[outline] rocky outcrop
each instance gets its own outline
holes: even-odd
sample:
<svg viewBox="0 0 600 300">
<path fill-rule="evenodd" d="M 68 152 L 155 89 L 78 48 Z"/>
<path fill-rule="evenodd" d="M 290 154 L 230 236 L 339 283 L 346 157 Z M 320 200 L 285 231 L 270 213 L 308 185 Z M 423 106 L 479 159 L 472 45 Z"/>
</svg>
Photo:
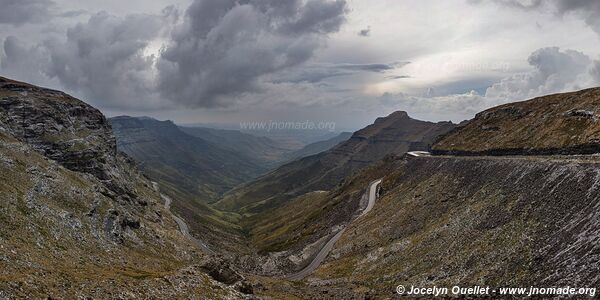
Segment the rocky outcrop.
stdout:
<svg viewBox="0 0 600 300">
<path fill-rule="evenodd" d="M 600 153 L 600 87 L 571 93 L 559 94 L 546 96 L 522 102 L 508 104 L 496 107 L 477 114 L 474 119 L 446 135 L 433 145 L 432 150 L 433 154 L 470 155 L 516 155 L 591 154 Z"/>
<path fill-rule="evenodd" d="M 68 169 L 92 175 L 103 182 L 106 188 L 103 192 L 112 197 L 122 197 L 128 200 L 137 197 L 128 179 L 132 164 L 128 158 L 117 152 L 117 144 L 109 123 L 102 113 L 95 108 L 62 92 L 43 88 L 20 82 L 0 77 L 0 130 L 29 145 L 46 157 L 56 161 Z"/>
<path fill-rule="evenodd" d="M 109 124 L 101 112 L 87 104 L 62 92 L 41 88 L 0 77 L 0 125 L 2 129 L 20 140 L 29 144 L 49 158 L 57 161 L 69 169 L 92 174 L 98 178 L 104 180 L 110 179 L 110 169 L 116 159 L 116 143 Z"/>
</svg>

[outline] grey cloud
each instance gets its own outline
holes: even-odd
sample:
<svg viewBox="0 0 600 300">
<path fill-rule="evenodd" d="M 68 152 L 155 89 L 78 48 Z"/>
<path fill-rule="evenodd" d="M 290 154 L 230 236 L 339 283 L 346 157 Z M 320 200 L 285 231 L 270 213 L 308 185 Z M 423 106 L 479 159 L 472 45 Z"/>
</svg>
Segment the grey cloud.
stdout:
<svg viewBox="0 0 600 300">
<path fill-rule="evenodd" d="M 145 55 L 143 51 L 148 45 L 150 41 L 157 37 L 164 25 L 165 16 L 145 15 L 129 15 L 125 17 L 116 17 L 105 12 L 101 12 L 90 17 L 88 23 L 80 23 L 73 27 L 68 29 L 65 40 L 49 40 L 43 44 L 49 54 L 50 59 L 44 72 L 50 77 L 58 79 L 63 86 L 73 91 L 79 92 L 89 99 L 106 107 L 122 107 L 140 105 L 140 101 L 145 101 L 148 95 L 153 90 L 152 70 L 155 57 Z"/>
<path fill-rule="evenodd" d="M 165 49 L 157 65 L 159 73 L 159 88 L 162 96 L 190 107 L 218 107 L 230 105 L 234 96 L 261 90 L 260 79 L 264 76 L 288 69 L 306 62 L 322 44 L 324 35 L 338 31 L 345 19 L 346 9 L 346 1 L 314 0 L 247 0 L 243 1 L 227 0 L 196 0 L 187 10 L 183 24 L 175 30 L 170 43 Z"/>
<path fill-rule="evenodd" d="M 402 67 L 410 63 L 407 62 L 395 62 L 397 63 L 385 64 L 339 64 L 334 67 L 336 68 L 354 71 L 382 72 L 387 71 Z"/>
<path fill-rule="evenodd" d="M 561 51 L 556 47 L 540 49 L 531 54 L 528 60 L 530 65 L 534 68 L 531 72 L 516 75 L 506 78 L 490 87 L 486 93 L 486 97 L 496 97 L 515 100 L 521 100 L 541 95 L 571 90 L 579 89 L 593 85 L 593 82 L 590 77 L 590 71 L 593 66 L 593 61 L 586 55 L 580 52 L 572 50 Z"/>
<path fill-rule="evenodd" d="M 258 1 L 271 4 L 277 2 L 276 7 L 279 8 L 285 7 L 284 11 L 292 11 L 288 8 L 296 8 L 297 12 L 294 14 L 277 15 L 272 19 L 277 21 L 278 30 L 284 34 L 303 35 L 307 33 L 326 34 L 338 31 L 345 20 L 346 6 L 346 1 L 342 0 L 337 0 L 333 1 L 327 0 L 313 0 L 304 2 L 300 0 L 288 0 L 284 1 L 278 0 L 270 0 L 266 1 Z M 269 13 L 269 10 L 264 10 L 264 13 Z"/>
<path fill-rule="evenodd" d="M 274 77 L 276 78 L 270 81 L 276 83 L 281 83 L 285 82 L 298 83 L 302 82 L 315 83 L 320 82 L 326 79 L 335 77 L 348 76 L 354 74 L 353 72 L 344 71 L 328 68 L 324 68 L 307 67 L 295 70 L 288 72 L 277 73 Z"/>
<path fill-rule="evenodd" d="M 598 60 L 596 60 L 591 70 L 590 69 L 590 73 L 595 82 L 595 83 L 600 84 L 600 61 Z"/>
<path fill-rule="evenodd" d="M 511 102 L 524 100 L 548 94 L 570 91 L 596 86 L 600 83 L 600 61 L 594 61 L 583 53 L 572 50 L 566 50 L 562 51 L 556 47 L 538 49 L 530 55 L 528 61 L 532 68 L 531 71 L 506 77 L 492 84 L 483 95 L 476 91 L 461 93 L 452 93 L 448 94 L 443 90 L 448 88 L 441 87 L 443 95 L 439 95 L 434 89 L 429 89 L 422 95 L 408 95 L 400 93 L 393 94 L 387 93 L 378 99 L 382 105 L 399 110 L 407 110 L 427 119 L 439 119 L 439 116 L 445 116 L 456 121 L 472 117 L 475 113 L 493 106 Z M 436 86 L 435 90 L 441 88 Z"/>
<path fill-rule="evenodd" d="M 466 0 L 472 4 L 477 4 L 485 2 L 491 2 L 510 7 L 527 10 L 537 10 L 552 11 L 559 16 L 571 13 L 581 16 L 589 27 L 590 26 L 596 33 L 600 34 L 600 1 L 596 0 Z"/>
<path fill-rule="evenodd" d="M 386 93 L 377 99 L 383 106 L 388 107 L 392 110 L 405 110 L 410 112 L 411 116 L 429 120 L 450 120 L 458 122 L 471 117 L 482 110 L 498 104 L 495 100 L 484 97 L 473 91 L 468 93 L 443 96 L 434 96 L 434 91 L 430 89 L 429 94 L 421 96 L 417 96 L 400 93 Z"/>
<path fill-rule="evenodd" d="M 407 79 L 412 78 L 411 76 L 407 75 L 394 75 L 392 76 L 387 76 L 386 79 L 394 80 L 401 79 Z"/>
<path fill-rule="evenodd" d="M 52 15 L 51 12 L 55 2 L 48 0 L 0 0 L 0 24 L 4 24 L 21 25 L 27 23 L 36 23 L 45 21 Z"/>
<path fill-rule="evenodd" d="M 573 12 L 582 16 L 587 24 L 597 33 L 600 34 L 600 1 L 594 0 L 555 0 L 558 11 L 561 14 Z"/>
<path fill-rule="evenodd" d="M 409 63 L 407 62 L 397 62 L 386 64 L 381 63 L 371 64 L 315 64 L 287 70 L 274 74 L 274 79 L 270 81 L 275 83 L 288 82 L 296 83 L 303 82 L 313 83 L 320 82 L 328 78 L 346 76 L 367 72 L 372 73 L 382 73 L 400 68 Z"/>
<path fill-rule="evenodd" d="M 361 36 L 366 37 L 370 36 L 371 29 L 369 28 L 365 28 L 367 29 L 363 29 L 358 32 L 358 35 Z"/>
<path fill-rule="evenodd" d="M 59 14 L 60 17 L 65 18 L 71 18 L 78 17 L 84 15 L 92 15 L 92 13 L 86 10 L 69 10 L 71 11 L 66 11 Z"/>
<path fill-rule="evenodd" d="M 35 47 L 29 47 L 26 45 L 15 36 L 9 36 L 3 42 L 2 44 L 3 54 L 0 50 L 0 68 L 3 74 L 10 77 L 31 82 L 38 84 L 44 84 L 47 82 L 47 78 L 43 72 L 47 62 L 43 59 L 48 56 L 44 48 L 39 46 Z"/>
<path fill-rule="evenodd" d="M 474 4 L 478 4 L 486 2 L 491 2 L 507 6 L 523 9 L 534 9 L 539 7 L 543 4 L 543 0 L 468 0 L 469 3 Z"/>
</svg>

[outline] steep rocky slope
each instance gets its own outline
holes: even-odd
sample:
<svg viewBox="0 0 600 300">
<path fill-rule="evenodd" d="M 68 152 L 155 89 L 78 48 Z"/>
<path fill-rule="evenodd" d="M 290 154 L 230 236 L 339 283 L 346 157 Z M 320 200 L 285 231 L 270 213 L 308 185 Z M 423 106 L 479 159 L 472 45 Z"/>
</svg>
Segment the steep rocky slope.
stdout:
<svg viewBox="0 0 600 300">
<path fill-rule="evenodd" d="M 449 122 L 433 123 L 411 119 L 406 112 L 396 112 L 387 117 L 377 119 L 374 124 L 354 133 L 350 139 L 325 152 L 298 160 L 283 166 L 251 183 L 242 186 L 230 192 L 216 204 L 220 209 L 254 213 L 277 206 L 294 197 L 309 192 L 320 190 L 329 190 L 335 186 L 345 177 L 357 170 L 381 159 L 390 154 L 400 154 L 413 150 L 427 150 L 435 138 L 453 129 L 455 125 Z"/>
<path fill-rule="evenodd" d="M 196 295 L 200 298 L 239 298 L 244 296 L 228 285 L 215 281 L 205 272 L 212 269 L 212 259 L 203 256 L 179 231 L 169 212 L 165 210 L 158 193 L 153 188 L 151 182 L 139 173 L 127 158 L 117 153 L 115 140 L 108 123 L 100 112 L 86 104 L 61 92 L 44 89 L 0 77 L 0 241 L 0 298 L 97 298 L 178 298 Z"/>
<path fill-rule="evenodd" d="M 450 133 L 432 147 L 434 153 L 443 154 L 469 154 L 473 155 L 484 154 L 495 155 L 518 154 L 536 155 L 543 154 L 588 154 L 600 152 L 600 87 L 576 92 L 546 96 L 522 102 L 512 103 L 493 108 L 480 113 L 464 126 Z"/>
<path fill-rule="evenodd" d="M 91 174 L 108 184 L 116 192 L 129 192 L 120 175 L 120 170 L 114 168 L 118 157 L 115 140 L 109 125 L 102 114 L 97 110 L 88 105 L 61 92 L 37 88 L 27 84 L 0 78 L 0 122 L 2 130 L 24 142 L 29 144 L 45 156 L 60 163 L 68 169 Z"/>
<path fill-rule="evenodd" d="M 489 285 L 494 287 L 503 286 L 556 286 L 597 287 L 600 282 L 600 239 L 596 233 L 600 230 L 598 216 L 600 212 L 600 161 L 596 158 L 521 158 L 517 157 L 495 158 L 483 157 L 473 158 L 434 157 L 430 158 L 397 158 L 387 162 L 394 171 L 384 178 L 382 195 L 372 212 L 348 228 L 328 259 L 307 282 L 304 292 L 320 297 L 320 291 L 348 290 L 360 295 L 387 297 L 394 295 L 396 285 L 419 286 Z"/>
</svg>

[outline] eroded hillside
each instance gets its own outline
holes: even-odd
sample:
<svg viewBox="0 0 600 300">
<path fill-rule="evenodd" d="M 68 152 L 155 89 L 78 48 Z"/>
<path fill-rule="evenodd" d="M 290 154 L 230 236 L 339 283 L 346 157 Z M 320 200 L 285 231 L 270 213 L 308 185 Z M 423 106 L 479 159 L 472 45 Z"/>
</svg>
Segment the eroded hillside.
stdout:
<svg viewBox="0 0 600 300">
<path fill-rule="evenodd" d="M 600 237 L 596 234 L 600 229 L 598 214 L 600 210 L 600 160 L 596 158 L 522 158 L 516 157 L 494 158 L 470 158 L 448 157 L 412 158 L 404 157 L 391 162 L 395 171 L 384 178 L 381 197 L 372 212 L 350 226 L 326 261 L 307 281 L 303 292 L 320 299 L 323 291 L 335 295 L 335 291 L 353 291 L 356 298 L 367 294 L 388 297 L 394 295 L 396 285 L 433 286 L 475 285 L 494 286 L 563 286 L 594 287 L 600 285 Z"/>
</svg>

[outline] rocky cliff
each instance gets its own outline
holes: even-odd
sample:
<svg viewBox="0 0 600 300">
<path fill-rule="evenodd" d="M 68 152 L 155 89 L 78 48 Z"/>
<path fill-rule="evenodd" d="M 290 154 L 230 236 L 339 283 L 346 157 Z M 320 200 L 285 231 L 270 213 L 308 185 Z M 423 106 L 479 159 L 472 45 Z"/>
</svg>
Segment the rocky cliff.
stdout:
<svg viewBox="0 0 600 300">
<path fill-rule="evenodd" d="M 2 99 L 0 101 L 0 128 L 20 140 L 31 145 L 45 156 L 56 161 L 71 170 L 92 174 L 103 181 L 110 178 L 109 165 L 114 164 L 116 157 L 116 143 L 108 123 L 102 114 L 94 108 L 61 92 L 40 88 L 27 84 L 0 78 L 0 87 Z"/>
<path fill-rule="evenodd" d="M 131 164 L 129 159 L 117 152 L 117 145 L 109 123 L 100 111 L 62 92 L 41 88 L 24 83 L 14 81 L 0 77 L 0 130 L 24 143 L 28 144 L 45 157 L 56 161 L 69 170 L 93 175 L 97 179 L 103 182 L 112 197 L 135 198 L 135 193 L 128 178 Z"/>
</svg>

